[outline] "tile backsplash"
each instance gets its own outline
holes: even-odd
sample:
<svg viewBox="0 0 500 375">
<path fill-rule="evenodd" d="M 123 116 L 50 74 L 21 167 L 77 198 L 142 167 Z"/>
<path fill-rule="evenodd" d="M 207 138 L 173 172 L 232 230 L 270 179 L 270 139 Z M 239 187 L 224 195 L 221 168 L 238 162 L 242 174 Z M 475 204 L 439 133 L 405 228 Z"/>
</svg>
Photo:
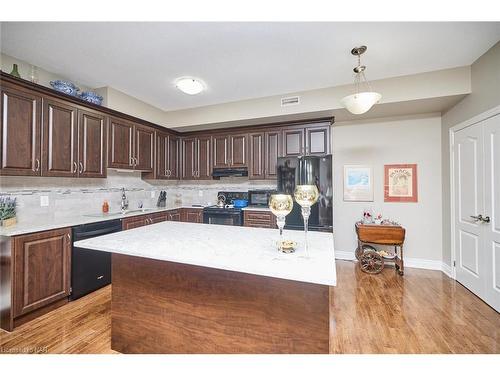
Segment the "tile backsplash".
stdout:
<svg viewBox="0 0 500 375">
<path fill-rule="evenodd" d="M 167 205 L 171 204 L 180 199 L 184 205 L 201 204 L 215 204 L 218 191 L 245 191 L 255 188 L 260 189 L 275 188 L 276 184 L 271 181 L 250 181 L 246 178 L 231 178 L 209 181 L 143 181 L 139 172 L 125 172 L 113 170 L 108 170 L 108 177 L 104 179 L 24 177 L 12 177 L 4 176 L 0 177 L 0 195 L 9 195 L 17 199 L 17 217 L 19 222 L 39 221 L 43 218 L 51 220 L 83 214 L 91 214 L 100 212 L 103 201 L 107 200 L 110 206 L 110 212 L 119 211 L 121 200 L 121 187 L 125 188 L 130 209 L 137 208 L 141 202 L 144 207 L 155 207 L 160 190 L 165 190 L 167 194 Z M 48 199 L 48 205 L 41 207 L 41 201 Z"/>
</svg>

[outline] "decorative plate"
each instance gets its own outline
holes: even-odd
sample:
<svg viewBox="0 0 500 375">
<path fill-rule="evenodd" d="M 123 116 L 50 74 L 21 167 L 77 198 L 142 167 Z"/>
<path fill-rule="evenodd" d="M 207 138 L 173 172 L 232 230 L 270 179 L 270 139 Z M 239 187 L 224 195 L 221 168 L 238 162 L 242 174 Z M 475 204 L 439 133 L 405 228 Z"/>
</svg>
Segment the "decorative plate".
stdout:
<svg viewBox="0 0 500 375">
<path fill-rule="evenodd" d="M 54 81 L 50 81 L 50 85 L 56 90 L 72 96 L 77 96 L 77 94 L 80 89 L 71 82 L 67 81 L 60 80 L 56 80 Z"/>
<path fill-rule="evenodd" d="M 79 95 L 81 99 L 85 100 L 86 101 L 97 105 L 101 105 L 103 100 L 103 97 L 94 92 L 90 91 L 86 91 L 88 92 L 83 92 Z"/>
</svg>

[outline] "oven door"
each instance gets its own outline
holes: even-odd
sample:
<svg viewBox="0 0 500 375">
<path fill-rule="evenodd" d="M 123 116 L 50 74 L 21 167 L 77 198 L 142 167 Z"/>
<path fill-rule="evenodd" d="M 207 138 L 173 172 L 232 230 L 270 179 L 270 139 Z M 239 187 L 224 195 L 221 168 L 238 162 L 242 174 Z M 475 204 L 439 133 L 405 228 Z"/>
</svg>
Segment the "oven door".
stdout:
<svg viewBox="0 0 500 375">
<path fill-rule="evenodd" d="M 203 214 L 204 223 L 209 224 L 217 224 L 224 225 L 241 226 L 243 223 L 243 211 L 237 212 L 225 212 L 223 211 L 219 212 L 209 211 L 205 211 Z"/>
</svg>

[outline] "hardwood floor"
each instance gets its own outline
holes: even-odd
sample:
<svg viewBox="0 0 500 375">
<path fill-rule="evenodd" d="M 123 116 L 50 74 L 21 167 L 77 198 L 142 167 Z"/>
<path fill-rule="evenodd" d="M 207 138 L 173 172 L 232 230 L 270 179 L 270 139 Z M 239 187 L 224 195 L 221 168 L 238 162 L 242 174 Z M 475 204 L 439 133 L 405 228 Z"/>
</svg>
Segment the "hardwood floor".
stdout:
<svg viewBox="0 0 500 375">
<path fill-rule="evenodd" d="M 400 277 L 391 269 L 385 269 L 379 276 L 361 273 L 354 262 L 337 261 L 338 283 L 333 292 L 330 349 L 331 353 L 500 353 L 500 315 L 458 283 L 448 278 L 440 272 L 407 268 L 404 277 Z M 21 326 L 11 333 L 0 330 L 0 353 L 34 352 L 49 353 L 114 353 L 110 348 L 110 299 L 111 287 L 107 287 L 71 303 Z"/>
</svg>

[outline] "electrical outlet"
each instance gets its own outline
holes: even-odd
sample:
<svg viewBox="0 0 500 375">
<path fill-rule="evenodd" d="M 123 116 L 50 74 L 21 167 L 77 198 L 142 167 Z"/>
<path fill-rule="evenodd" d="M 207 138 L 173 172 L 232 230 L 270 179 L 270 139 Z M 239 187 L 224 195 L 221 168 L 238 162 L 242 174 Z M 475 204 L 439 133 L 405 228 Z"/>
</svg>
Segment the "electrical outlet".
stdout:
<svg viewBox="0 0 500 375">
<path fill-rule="evenodd" d="M 43 207 L 48 207 L 49 205 L 49 196 L 43 195 L 41 196 L 40 197 L 40 206 Z"/>
<path fill-rule="evenodd" d="M 198 193 L 199 197 L 203 197 L 203 190 L 199 190 Z"/>
<path fill-rule="evenodd" d="M 155 191 L 151 191 L 151 198 L 154 198 L 155 196 Z"/>
</svg>

